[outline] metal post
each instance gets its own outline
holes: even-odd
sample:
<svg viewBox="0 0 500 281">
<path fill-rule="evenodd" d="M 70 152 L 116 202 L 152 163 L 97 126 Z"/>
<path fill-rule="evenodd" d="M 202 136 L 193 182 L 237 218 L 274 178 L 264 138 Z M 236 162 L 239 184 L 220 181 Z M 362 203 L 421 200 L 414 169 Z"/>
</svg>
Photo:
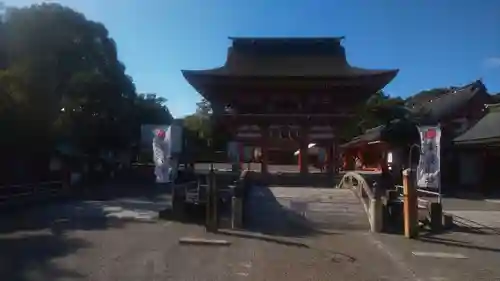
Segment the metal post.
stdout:
<svg viewBox="0 0 500 281">
<path fill-rule="evenodd" d="M 211 164 L 210 169 L 207 180 L 208 182 L 207 186 L 208 190 L 207 191 L 206 214 L 206 230 L 209 232 L 217 232 L 217 194 L 215 178 L 215 174 L 213 164 Z"/>
<path fill-rule="evenodd" d="M 382 231 L 383 227 L 383 205 L 380 198 L 376 196 L 375 198 L 371 199 L 370 200 L 369 210 L 371 226 L 371 231 L 375 233 L 378 233 Z"/>
<path fill-rule="evenodd" d="M 404 207 L 404 229 L 405 237 L 410 238 L 414 238 L 418 237 L 418 212 L 417 193 L 413 179 L 414 179 L 414 171 L 411 169 L 407 169 L 403 171 L 403 185 Z"/>
<path fill-rule="evenodd" d="M 233 193 L 231 205 L 231 227 L 234 229 L 241 228 L 242 226 L 242 218 L 243 214 L 242 205 L 242 182 L 238 182 L 234 189 L 233 188 Z"/>
<path fill-rule="evenodd" d="M 439 180 L 437 184 L 438 184 L 438 193 L 439 193 L 438 198 L 438 202 L 441 206 L 442 202 L 442 190 L 441 185 L 442 187 L 441 182 L 441 172 L 439 172 Z"/>
</svg>

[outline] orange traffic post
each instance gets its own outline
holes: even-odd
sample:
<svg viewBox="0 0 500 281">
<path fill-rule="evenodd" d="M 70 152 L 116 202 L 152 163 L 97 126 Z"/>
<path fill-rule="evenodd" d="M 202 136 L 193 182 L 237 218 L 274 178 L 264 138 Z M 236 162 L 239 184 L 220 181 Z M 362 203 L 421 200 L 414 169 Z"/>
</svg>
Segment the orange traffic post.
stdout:
<svg viewBox="0 0 500 281">
<path fill-rule="evenodd" d="M 404 207 L 404 231 L 405 237 L 410 238 L 418 238 L 418 207 L 417 192 L 416 187 L 414 183 L 414 174 L 415 172 L 411 169 L 407 169 L 403 171 L 403 185 Z"/>
</svg>

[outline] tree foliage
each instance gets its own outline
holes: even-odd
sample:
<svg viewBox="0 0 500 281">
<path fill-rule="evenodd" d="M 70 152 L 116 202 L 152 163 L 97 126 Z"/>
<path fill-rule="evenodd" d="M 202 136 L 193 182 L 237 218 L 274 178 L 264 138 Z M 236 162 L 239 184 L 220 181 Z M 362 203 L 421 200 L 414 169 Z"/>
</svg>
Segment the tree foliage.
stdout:
<svg viewBox="0 0 500 281">
<path fill-rule="evenodd" d="M 1 145 L 4 152 L 23 153 L 28 155 L 35 150 L 50 151 L 59 142 L 69 143 L 86 154 L 94 155 L 103 150 L 115 151 L 126 149 L 139 138 L 139 128 L 142 123 L 169 123 L 172 118 L 165 104 L 165 100 L 154 95 L 137 95 L 132 78 L 125 74 L 125 65 L 118 59 L 116 43 L 110 36 L 105 26 L 100 23 L 88 20 L 84 15 L 62 5 L 45 3 L 28 7 L 0 9 L 0 129 L 2 133 Z"/>
<path fill-rule="evenodd" d="M 386 124 L 392 120 L 398 118 L 406 118 L 407 112 L 406 108 L 404 106 L 404 100 L 398 97 L 394 98 L 386 94 L 382 91 L 379 91 L 369 98 L 366 103 L 362 104 L 359 108 L 355 110 L 356 114 L 354 118 L 349 121 L 346 125 L 342 127 L 340 137 L 342 141 L 348 141 L 354 137 L 363 133 L 368 129 Z"/>
<path fill-rule="evenodd" d="M 213 136 L 213 129 L 212 109 L 210 103 L 206 99 L 202 99 L 201 101 L 196 104 L 197 106 L 195 113 L 187 116 L 184 119 L 184 127 L 191 138 L 200 146 L 208 148 L 208 147 L 212 146 Z"/>
</svg>

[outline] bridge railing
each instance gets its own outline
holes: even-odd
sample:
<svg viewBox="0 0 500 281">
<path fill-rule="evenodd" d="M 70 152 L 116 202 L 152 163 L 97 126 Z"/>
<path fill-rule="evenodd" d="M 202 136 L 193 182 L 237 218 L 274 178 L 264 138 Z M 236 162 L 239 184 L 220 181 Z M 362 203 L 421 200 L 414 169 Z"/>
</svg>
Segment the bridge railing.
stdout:
<svg viewBox="0 0 500 281">
<path fill-rule="evenodd" d="M 372 232 L 381 232 L 383 228 L 383 205 L 381 196 L 378 193 L 375 186 L 369 183 L 369 181 L 362 175 L 358 173 L 354 172 L 346 172 L 341 181 L 339 185 L 340 188 L 347 188 L 352 189 L 361 201 L 366 212 L 370 223 L 370 227 Z"/>
</svg>

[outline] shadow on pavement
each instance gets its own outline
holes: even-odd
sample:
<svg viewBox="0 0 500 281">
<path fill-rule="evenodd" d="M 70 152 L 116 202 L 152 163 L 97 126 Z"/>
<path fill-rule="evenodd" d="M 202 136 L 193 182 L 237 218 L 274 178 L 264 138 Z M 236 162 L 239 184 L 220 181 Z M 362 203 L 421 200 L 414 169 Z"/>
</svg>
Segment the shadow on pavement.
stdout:
<svg viewBox="0 0 500 281">
<path fill-rule="evenodd" d="M 453 214 L 453 218 L 455 222 L 455 227 L 452 229 L 455 231 L 477 234 L 492 235 L 500 235 L 500 229 L 498 228 L 493 227 L 474 221 L 455 214 Z"/>
<path fill-rule="evenodd" d="M 486 251 L 491 252 L 500 253 L 500 248 L 494 248 L 481 246 L 473 245 L 468 242 L 460 241 L 452 239 L 446 238 L 442 238 L 431 236 L 423 236 L 418 239 L 423 242 L 443 245 L 452 247 L 456 247 L 469 249 L 473 249 L 481 251 Z"/>
<path fill-rule="evenodd" d="M 269 235 L 291 237 L 304 237 L 313 235 L 318 233 L 315 229 L 314 224 L 304 216 L 282 205 L 267 186 L 253 186 L 249 191 L 247 203 L 245 205 L 245 220 L 246 230 Z"/>
<path fill-rule="evenodd" d="M 46 229 L 50 229 L 56 225 L 68 230 L 95 230 L 104 229 L 110 227 L 120 227 L 125 222 L 120 217 L 118 213 L 124 210 L 136 210 L 144 212 L 155 213 L 164 208 L 169 204 L 169 195 L 170 191 L 168 187 L 126 185 L 107 185 L 109 186 L 96 187 L 89 189 L 87 193 L 81 196 L 76 196 L 70 199 L 63 199 L 32 205 L 25 208 L 18 207 L 7 209 L 2 209 L 0 215 L 0 234 L 10 233 L 20 231 L 30 231 Z"/>
<path fill-rule="evenodd" d="M 94 188 L 84 195 L 68 199 L 54 200 L 50 202 L 38 204 L 24 208 L 2 209 L 0 216 L 0 280 L 19 281 L 69 279 L 86 279 L 77 270 L 79 265 L 74 265 L 75 271 L 60 268 L 53 260 L 72 254 L 76 251 L 88 247 L 93 247 L 87 240 L 72 237 L 72 232 L 80 230 L 90 231 L 122 228 L 131 221 L 117 216 L 109 216 L 118 210 L 142 210 L 148 212 L 155 212 L 160 207 L 150 202 L 157 201 L 165 201 L 165 197 L 169 192 L 164 188 L 121 185 L 111 185 L 100 189 Z"/>
<path fill-rule="evenodd" d="M 24 235 L 20 237 L 0 237 L 0 276 L 2 276 L 2 280 L 17 281 L 46 280 L 55 280 L 60 278 L 83 279 L 86 277 L 75 271 L 62 269 L 52 264 L 53 259 L 71 254 L 78 250 L 89 246 L 85 241 L 78 239 L 72 239 L 57 235 L 46 233 L 47 234 Z"/>
</svg>

